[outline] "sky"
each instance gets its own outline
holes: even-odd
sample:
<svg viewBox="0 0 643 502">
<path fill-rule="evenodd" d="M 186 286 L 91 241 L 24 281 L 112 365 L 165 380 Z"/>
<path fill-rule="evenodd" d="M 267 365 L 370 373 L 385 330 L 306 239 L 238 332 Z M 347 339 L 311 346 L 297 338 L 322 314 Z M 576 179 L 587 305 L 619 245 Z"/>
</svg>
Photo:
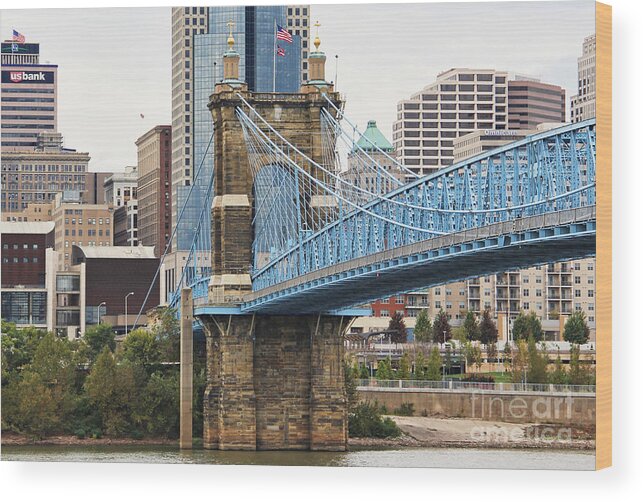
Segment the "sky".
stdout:
<svg viewBox="0 0 643 502">
<path fill-rule="evenodd" d="M 311 5 L 311 22 L 320 21 L 321 48 L 327 54 L 326 75 L 328 80 L 337 80 L 337 88 L 347 100 L 346 113 L 352 122 L 364 129 L 368 120 L 374 119 L 390 140 L 398 102 L 433 82 L 437 74 L 452 67 L 493 68 L 536 78 L 565 87 L 568 99 L 576 93 L 577 63 L 584 37 L 594 33 L 594 1 L 581 1 L 327 5 Z M 41 61 L 58 65 L 58 129 L 63 134 L 65 146 L 90 153 L 90 171 L 121 171 L 127 165 L 136 165 L 135 140 L 155 125 L 171 123 L 171 11 L 169 7 L 151 8 L 53 9 L 3 10 L 0 23 L 0 37 L 9 39 L 13 28 L 24 34 L 27 41 L 41 43 Z"/>
</svg>

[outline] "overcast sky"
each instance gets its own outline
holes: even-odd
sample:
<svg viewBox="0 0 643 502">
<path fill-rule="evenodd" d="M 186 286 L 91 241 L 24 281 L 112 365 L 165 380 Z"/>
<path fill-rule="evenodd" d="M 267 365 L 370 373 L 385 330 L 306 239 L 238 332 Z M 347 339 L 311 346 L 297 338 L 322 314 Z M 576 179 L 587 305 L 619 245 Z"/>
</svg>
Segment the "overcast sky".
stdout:
<svg viewBox="0 0 643 502">
<path fill-rule="evenodd" d="M 347 98 L 346 114 L 363 129 L 368 119 L 375 119 L 384 134 L 390 139 L 397 103 L 434 81 L 438 72 L 454 67 L 494 68 L 531 76 L 565 87 L 568 98 L 576 92 L 577 61 L 584 37 L 594 32 L 594 1 L 583 0 L 554 2 L 452 3 L 346 5 L 312 5 L 312 18 L 320 20 L 321 49 L 327 53 L 326 79 L 335 80 L 335 55 L 338 55 L 338 88 Z M 3 10 L 0 31 L 3 40 L 10 38 L 13 27 L 24 34 L 28 41 L 41 43 L 41 61 L 58 64 L 59 131 L 63 133 L 66 146 L 91 153 L 90 170 L 117 171 L 136 163 L 135 139 L 155 125 L 171 123 L 170 7 L 146 8 Z"/>
</svg>

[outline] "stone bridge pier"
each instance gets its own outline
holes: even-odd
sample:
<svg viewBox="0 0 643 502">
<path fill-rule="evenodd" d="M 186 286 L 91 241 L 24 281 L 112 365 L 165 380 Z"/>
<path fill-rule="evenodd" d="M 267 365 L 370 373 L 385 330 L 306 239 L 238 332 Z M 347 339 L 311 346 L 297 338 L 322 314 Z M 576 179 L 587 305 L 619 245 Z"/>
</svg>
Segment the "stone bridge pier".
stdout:
<svg viewBox="0 0 643 502">
<path fill-rule="evenodd" d="M 206 330 L 208 359 L 207 384 L 204 400 L 204 447 L 209 449 L 232 450 L 314 450 L 341 451 L 346 450 L 348 427 L 343 365 L 343 334 L 351 318 L 328 315 L 258 315 L 222 315 L 200 316 Z"/>
<path fill-rule="evenodd" d="M 212 208 L 212 274 L 208 289 L 208 306 L 197 315 L 205 327 L 207 339 L 207 385 L 204 398 L 204 444 L 206 448 L 226 450 L 345 450 L 347 442 L 347 412 L 343 370 L 343 334 L 351 318 L 324 314 L 296 315 L 241 314 L 239 306 L 252 288 L 250 272 L 253 262 L 253 215 L 255 211 L 253 172 L 250 165 L 242 127 L 235 111 L 248 103 L 289 141 L 317 162 L 323 162 L 321 108 L 329 109 L 325 95 L 340 109 L 342 101 L 324 75 L 325 55 L 319 51 L 319 38 L 315 40 L 315 51 L 309 54 L 310 80 L 302 85 L 299 93 L 254 93 L 239 78 L 239 55 L 234 48 L 232 32 L 228 40 L 229 49 L 224 55 L 224 80 L 216 84 L 208 105 L 212 115 L 214 131 L 214 190 Z M 315 199 L 302 204 L 320 203 Z"/>
</svg>

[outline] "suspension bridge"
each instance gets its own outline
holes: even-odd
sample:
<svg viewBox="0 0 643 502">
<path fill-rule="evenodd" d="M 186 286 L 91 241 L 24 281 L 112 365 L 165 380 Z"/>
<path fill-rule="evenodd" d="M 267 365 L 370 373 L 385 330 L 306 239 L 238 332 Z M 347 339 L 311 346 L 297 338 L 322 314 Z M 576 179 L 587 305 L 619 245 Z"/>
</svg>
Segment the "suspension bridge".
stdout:
<svg viewBox="0 0 643 502">
<path fill-rule="evenodd" d="M 206 150 L 214 152 L 214 166 L 198 165 L 192 190 L 204 201 L 185 266 L 168 303 L 179 310 L 185 327 L 197 320 L 207 335 L 208 380 L 204 398 L 204 446 L 216 449 L 289 449 L 344 450 L 347 438 L 347 412 L 343 385 L 342 336 L 360 306 L 376 298 L 511 269 L 594 255 L 596 234 L 596 121 L 590 120 L 543 132 L 468 159 L 421 178 L 361 134 L 344 112 L 343 99 L 324 78 L 325 57 L 317 40 L 309 58 L 310 79 L 297 94 L 253 93 L 238 78 L 239 57 L 231 34 L 224 60 L 224 80 L 216 85 L 208 106 L 213 116 L 213 132 Z"/>
<path fill-rule="evenodd" d="M 329 108 L 321 108 L 323 158 L 316 162 L 286 139 L 268 122 L 242 97 L 235 112 L 243 131 L 254 189 L 252 261 L 248 267 L 252 288 L 234 308 L 243 313 L 308 313 L 337 311 L 390 295 L 518 268 L 595 255 L 596 210 L 595 205 L 595 120 L 590 120 L 544 132 L 452 165 L 430 176 L 420 178 L 403 166 L 396 166 L 406 175 L 403 182 L 374 161 L 374 152 L 398 163 L 376 146 L 368 150 L 356 145 L 360 137 L 351 126 L 339 125 L 343 113 L 325 96 Z M 211 273 L 201 257 L 211 254 L 210 211 L 204 207 L 183 274 L 169 304 L 177 307 L 181 287 L 192 287 L 197 308 L 206 304 Z M 369 190 L 364 183 L 347 182 L 342 176 L 342 166 L 335 145 L 341 141 L 349 145 L 355 170 L 377 181 Z M 337 119 L 328 110 L 335 110 Z"/>
</svg>

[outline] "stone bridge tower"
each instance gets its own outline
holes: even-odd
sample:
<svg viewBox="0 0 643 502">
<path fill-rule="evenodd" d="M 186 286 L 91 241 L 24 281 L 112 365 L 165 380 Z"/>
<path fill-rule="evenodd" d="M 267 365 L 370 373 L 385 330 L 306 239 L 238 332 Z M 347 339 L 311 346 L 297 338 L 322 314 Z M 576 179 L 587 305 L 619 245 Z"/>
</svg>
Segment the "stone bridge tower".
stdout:
<svg viewBox="0 0 643 502">
<path fill-rule="evenodd" d="M 216 86 L 209 103 L 214 123 L 215 175 L 212 215 L 212 275 L 209 287 L 208 314 L 199 316 L 206 329 L 208 366 L 206 391 L 204 398 L 204 444 L 206 448 L 231 450 L 282 449 L 345 450 L 347 438 L 347 414 L 343 372 L 343 334 L 350 319 L 321 313 L 317 315 L 256 315 L 240 314 L 237 307 L 251 290 L 250 268 L 252 263 L 253 174 L 249 164 L 242 127 L 236 115 L 237 107 L 245 108 L 241 96 L 285 138 L 314 160 L 322 162 L 320 111 L 324 107 L 330 110 L 323 92 L 340 108 L 340 96 L 324 78 L 325 55 L 319 51 L 319 37 L 315 41 L 316 50 L 309 55 L 310 79 L 296 94 L 252 93 L 239 78 L 239 55 L 234 49 L 234 40 L 230 34 L 229 49 L 224 56 L 224 80 Z"/>
</svg>

